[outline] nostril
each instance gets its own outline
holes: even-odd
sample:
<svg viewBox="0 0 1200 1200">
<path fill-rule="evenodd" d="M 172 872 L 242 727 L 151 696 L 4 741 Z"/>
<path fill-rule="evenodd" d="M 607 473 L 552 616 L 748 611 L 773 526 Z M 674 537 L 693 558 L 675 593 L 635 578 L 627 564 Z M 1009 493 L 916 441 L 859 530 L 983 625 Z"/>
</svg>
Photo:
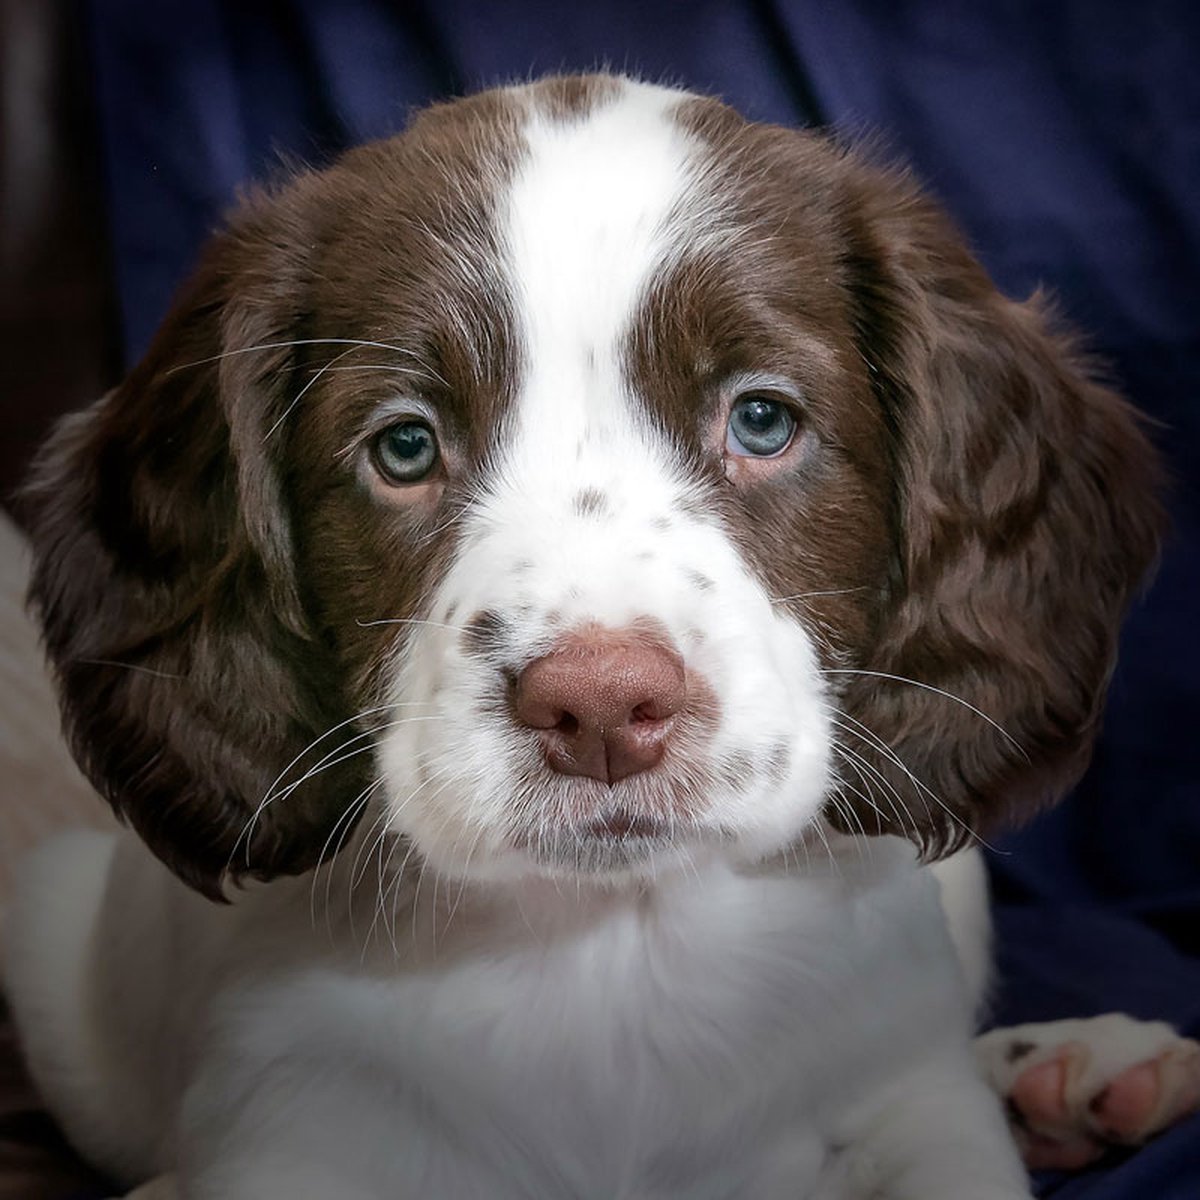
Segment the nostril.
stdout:
<svg viewBox="0 0 1200 1200">
<path fill-rule="evenodd" d="M 577 717 L 568 711 L 563 711 L 558 721 L 553 728 L 558 733 L 567 737 L 572 737 L 578 734 L 580 730 L 580 723 Z"/>
<path fill-rule="evenodd" d="M 636 705 L 630 714 L 630 724 L 645 724 L 664 721 L 674 714 L 674 710 L 669 705 L 656 700 L 649 700 Z"/>
</svg>

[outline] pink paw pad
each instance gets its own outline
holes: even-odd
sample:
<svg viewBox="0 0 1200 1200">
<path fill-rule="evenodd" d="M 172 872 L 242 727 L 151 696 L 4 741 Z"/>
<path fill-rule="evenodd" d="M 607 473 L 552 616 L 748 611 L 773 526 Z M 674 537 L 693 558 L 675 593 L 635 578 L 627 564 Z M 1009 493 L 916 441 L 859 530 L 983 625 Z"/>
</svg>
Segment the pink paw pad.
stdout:
<svg viewBox="0 0 1200 1200">
<path fill-rule="evenodd" d="M 1018 1074 L 1012 1084 L 1007 1099 L 1022 1156 L 1030 1169 L 1078 1170 L 1101 1157 L 1106 1148 L 1074 1119 L 1069 1100 L 1070 1083 L 1077 1074 L 1084 1051 L 1082 1047 L 1065 1044 L 1054 1056 L 1039 1062 Z"/>
<path fill-rule="evenodd" d="M 1088 1103 L 1093 1125 L 1098 1134 L 1108 1141 L 1121 1144 L 1137 1144 L 1200 1107 L 1200 1046 L 1193 1042 L 1182 1043 L 1149 1061 L 1138 1063 L 1114 1077 L 1105 1089 Z"/>
<path fill-rule="evenodd" d="M 980 1061 L 1009 1112 L 1014 1137 L 1029 1168 L 1077 1170 L 1096 1160 L 1113 1146 L 1136 1146 L 1200 1108 L 1200 1044 L 1183 1038 L 1162 1023 L 1140 1022 L 1119 1013 L 1101 1017 L 992 1031 L 975 1042 Z"/>
</svg>

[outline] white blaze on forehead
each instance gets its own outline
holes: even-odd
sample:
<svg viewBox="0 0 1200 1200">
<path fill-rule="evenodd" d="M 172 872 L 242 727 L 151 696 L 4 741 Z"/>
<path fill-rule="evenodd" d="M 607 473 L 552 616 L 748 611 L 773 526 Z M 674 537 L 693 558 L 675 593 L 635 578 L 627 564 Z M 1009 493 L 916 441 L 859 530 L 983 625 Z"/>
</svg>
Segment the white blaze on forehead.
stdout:
<svg viewBox="0 0 1200 1200">
<path fill-rule="evenodd" d="M 672 112 L 687 95 L 659 87 L 622 82 L 615 95 L 601 98 L 594 109 L 577 118 L 562 119 L 532 111 L 524 130 L 527 151 L 509 192 L 505 233 L 524 360 L 516 449 L 574 456 L 584 433 L 614 434 L 616 425 L 628 428 L 633 416 L 622 371 L 622 343 L 655 270 L 670 250 L 670 220 L 688 186 L 691 145 Z"/>
<path fill-rule="evenodd" d="M 618 630 L 645 620 L 666 633 L 682 658 L 709 715 L 665 775 L 699 804 L 708 832 L 736 830 L 740 854 L 773 853 L 794 838 L 819 807 L 827 787 L 830 736 L 812 641 L 785 609 L 773 604 L 716 517 L 704 511 L 705 484 L 693 479 L 631 385 L 625 360 L 627 340 L 657 276 L 680 258 L 719 244 L 723 208 L 705 149 L 676 119 L 686 94 L 616 80 L 589 113 L 563 119 L 537 110 L 536 89 L 524 94 L 523 154 L 499 211 L 504 270 L 521 360 L 516 394 L 492 473 L 462 514 L 456 551 L 431 603 L 430 616 L 406 641 L 393 694 L 437 717 L 396 723 L 383 742 L 395 826 L 408 834 L 440 871 L 524 874 L 530 863 L 512 833 L 566 820 L 557 797 L 567 785 L 544 766 L 540 745 L 494 700 L 506 674 L 549 652 L 565 632 L 598 624 Z M 499 616 L 501 657 L 473 651 L 463 633 L 477 617 Z"/>
</svg>

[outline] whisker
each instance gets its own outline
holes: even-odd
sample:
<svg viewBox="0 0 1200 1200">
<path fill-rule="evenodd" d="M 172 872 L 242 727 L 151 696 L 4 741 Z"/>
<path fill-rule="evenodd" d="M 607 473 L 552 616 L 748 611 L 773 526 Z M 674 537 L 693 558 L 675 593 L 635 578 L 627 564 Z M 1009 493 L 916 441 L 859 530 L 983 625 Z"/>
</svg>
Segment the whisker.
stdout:
<svg viewBox="0 0 1200 1200">
<path fill-rule="evenodd" d="M 234 859 L 242 840 L 246 839 L 246 867 L 250 866 L 251 845 L 254 828 L 265 809 L 278 798 L 276 790 L 289 771 L 321 742 L 333 734 L 371 715 L 404 707 L 418 706 L 423 702 L 391 702 L 363 710 L 331 727 L 311 741 L 286 765 L 269 786 L 232 847 L 226 866 L 227 871 Z"/>
<path fill-rule="evenodd" d="M 874 770 L 868 762 L 855 752 L 835 739 L 834 744 L 839 754 L 845 757 L 848 765 L 854 770 L 866 790 L 866 794 L 844 778 L 839 778 L 839 786 L 848 789 L 861 799 L 881 818 L 887 820 L 887 815 L 875 802 L 870 793 L 871 780 L 868 775 L 874 774 L 877 783 L 886 785 L 887 781 L 879 772 Z M 904 824 L 894 804 L 885 796 L 893 817 L 903 829 Z"/>
<path fill-rule="evenodd" d="M 422 369 L 383 364 L 361 364 L 339 367 L 330 366 L 316 369 L 316 373 L 333 372 L 383 371 L 413 376 L 422 376 L 427 373 Z M 350 347 L 354 349 L 358 347 Z"/>
<path fill-rule="evenodd" d="M 378 750 L 379 745 L 375 740 L 348 752 L 347 747 L 358 741 L 406 724 L 439 719 L 431 716 L 410 716 L 399 720 L 387 722 L 360 733 L 329 752 L 298 779 L 268 797 L 259 807 L 259 815 L 270 805 L 287 798 L 308 780 L 325 771 L 361 755 Z M 247 847 L 247 863 L 249 866 L 249 841 Z"/>
<path fill-rule="evenodd" d="M 371 824 L 361 832 L 356 849 L 348 870 L 346 894 L 346 911 L 349 927 L 350 937 L 353 942 L 358 942 L 355 924 L 354 903 L 355 890 L 362 879 L 378 839 L 385 837 L 388 831 L 389 814 L 386 805 L 381 807 Z M 360 871 L 360 863 L 364 864 Z M 364 942 L 364 955 L 366 947 Z"/>
<path fill-rule="evenodd" d="M 452 527 L 466 516 L 472 507 L 471 503 L 465 503 L 457 512 L 453 514 L 444 522 L 420 538 L 421 546 Z"/>
<path fill-rule="evenodd" d="M 1031 761 L 1027 753 L 1013 737 L 991 717 L 981 710 L 960 697 L 933 685 L 909 678 L 883 672 L 856 669 L 820 668 L 821 674 L 845 674 L 880 678 L 913 686 L 939 695 L 960 705 L 977 716 L 1002 735 L 1027 762 Z"/>
<path fill-rule="evenodd" d="M 838 710 L 840 716 L 858 726 L 863 732 L 842 726 L 844 731 L 855 735 L 877 750 L 898 767 L 910 779 L 919 794 L 931 798 L 969 838 L 990 850 L 996 850 L 984 837 L 964 821 L 958 813 L 911 771 L 891 746 L 871 730 L 864 723 L 842 711 Z M 901 800 L 902 805 L 911 817 L 911 812 Z M 927 802 L 924 807 L 929 811 Z"/>
<path fill-rule="evenodd" d="M 876 750 L 892 763 L 907 777 L 919 794 L 923 792 L 949 811 L 947 804 L 924 782 L 918 778 L 900 757 L 893 747 L 860 720 L 839 709 L 835 709 L 836 716 L 831 718 L 845 732 L 857 737 Z M 873 768 L 882 780 L 882 774 Z"/>
<path fill-rule="evenodd" d="M 292 339 L 263 343 L 245 347 L 240 347 L 174 366 L 167 371 L 166 375 L 240 355 L 279 349 L 287 349 L 309 345 L 337 345 L 355 348 L 373 348 L 391 351 L 414 359 L 420 357 L 413 351 L 394 344 L 370 340 L 347 338 L 310 338 L 306 339 Z"/>
<path fill-rule="evenodd" d="M 384 781 L 383 776 L 379 776 L 365 788 L 344 809 L 328 835 L 318 857 L 310 888 L 310 919 L 312 927 L 316 928 L 316 887 L 320 869 L 336 834 L 337 841 L 329 863 L 330 869 L 325 875 L 325 909 L 327 934 L 332 939 L 333 935 L 330 905 L 330 888 L 333 875 L 333 864 L 340 852 L 342 844 L 371 798 Z"/>
<path fill-rule="evenodd" d="M 459 632 L 459 627 L 454 625 L 422 618 L 382 618 L 367 620 L 356 618 L 355 622 L 358 627 L 364 628 L 387 625 L 420 625 L 449 630 L 455 632 Z"/>
<path fill-rule="evenodd" d="M 917 826 L 912 814 L 899 791 L 878 768 L 863 756 L 835 738 L 834 743 L 840 753 L 848 758 L 864 784 L 870 790 L 868 780 L 864 778 L 862 772 L 866 771 L 884 791 L 883 797 L 901 829 L 906 828 L 902 815 L 907 816 L 912 823 L 912 830 L 916 832 Z M 831 716 L 832 723 L 843 732 L 862 740 L 881 752 L 886 754 L 886 748 L 875 746 L 860 732 Z M 902 763 L 898 763 L 902 770 L 908 771 Z M 917 781 L 912 777 L 915 785 Z"/>
<path fill-rule="evenodd" d="M 297 407 L 304 396 L 334 364 L 361 347 L 355 346 L 350 346 L 337 355 L 313 374 L 312 378 L 305 384 L 263 436 L 262 443 L 266 443 Z"/>
<path fill-rule="evenodd" d="M 393 951 L 393 958 L 399 960 L 400 951 L 396 936 L 395 923 L 395 908 L 403 878 L 403 868 L 412 850 L 412 841 L 392 828 L 393 835 L 386 859 L 380 862 L 378 870 L 377 902 L 377 911 L 372 920 L 372 935 L 377 920 L 381 917 Z M 398 848 L 402 843 L 409 846 L 400 870 L 393 879 L 391 874 L 392 864 Z M 390 913 L 388 911 L 388 896 L 394 894 L 395 898 L 392 903 Z"/>
<path fill-rule="evenodd" d="M 385 914 L 385 871 L 394 857 L 400 839 L 390 821 L 390 813 L 388 827 L 384 828 L 376 840 L 374 851 L 375 855 L 376 899 L 373 908 L 371 923 L 365 934 L 362 953 L 364 957 L 379 928 L 380 918 Z M 383 924 L 390 940 L 394 958 L 399 958 L 399 948 L 394 937 L 394 931 L 384 920 Z M 384 846 L 390 839 L 390 843 L 385 859 Z"/>
<path fill-rule="evenodd" d="M 362 710 L 331 727 L 310 742 L 281 770 L 272 783 L 266 790 L 263 797 L 269 797 L 294 766 L 317 745 L 328 737 L 349 725 L 353 725 L 366 717 L 401 707 L 409 707 L 421 702 L 390 702 Z"/>
<path fill-rule="evenodd" d="M 365 752 L 378 748 L 378 742 L 344 753 L 353 744 L 376 734 L 405 725 L 440 720 L 437 715 L 415 715 L 383 723 L 363 731 L 341 743 L 335 749 L 328 752 L 301 776 L 267 798 L 267 804 L 271 804 L 281 799 L 285 799 L 304 783 L 326 770 L 342 763 Z"/>
<path fill-rule="evenodd" d="M 770 604 L 777 604 L 817 597 L 851 594 L 871 590 L 867 585 L 839 589 L 810 591 L 787 596 L 769 597 Z"/>
<path fill-rule="evenodd" d="M 280 800 L 285 799 L 304 783 L 331 767 L 339 764 L 367 750 L 377 748 L 378 744 L 373 742 L 366 746 L 361 746 L 349 752 L 349 747 L 404 722 L 385 722 L 356 734 L 329 751 L 295 780 L 267 796 L 263 808 Z"/>
<path fill-rule="evenodd" d="M 175 680 L 185 680 L 187 676 L 129 663 L 106 659 L 81 658 L 76 660 L 80 664 L 113 667 L 144 674 L 159 678 Z"/>
<path fill-rule="evenodd" d="M 415 841 L 410 841 L 407 851 L 397 873 L 395 883 L 392 889 L 392 908 L 391 915 L 392 937 L 394 942 L 396 935 L 396 926 L 398 917 L 401 892 L 401 884 L 408 866 L 409 861 L 417 850 Z M 415 906 L 418 893 L 421 872 L 418 872 L 417 886 L 413 892 L 412 935 L 415 944 L 416 923 Z"/>
<path fill-rule="evenodd" d="M 428 869 L 428 860 L 422 857 L 419 866 L 413 894 L 411 914 L 411 924 L 410 935 L 411 941 L 414 946 L 418 945 L 418 921 L 420 890 Z"/>
<path fill-rule="evenodd" d="M 831 867 L 836 875 L 841 875 L 841 869 L 828 838 L 824 821 L 819 819 L 811 825 L 824 846 Z"/>
<path fill-rule="evenodd" d="M 435 782 L 441 773 L 446 777 L 439 788 L 427 798 L 427 803 L 431 803 L 455 781 L 455 774 L 451 771 L 440 772 L 435 770 L 431 772 L 405 799 L 401 804 L 390 807 L 387 813 L 389 823 L 430 783 Z M 383 877 L 384 863 L 380 855 L 377 899 L 371 925 L 366 936 L 368 940 L 372 937 L 380 919 L 386 916 L 386 894 Z M 390 923 L 384 921 L 392 945 L 394 956 L 399 957 L 399 948 L 395 938 L 394 921 Z M 390 863 L 395 846 L 386 860 Z M 389 831 L 385 830 L 381 838 Z"/>
<path fill-rule="evenodd" d="M 459 890 L 447 917 L 445 932 L 448 934 L 455 915 L 463 899 L 469 881 L 468 874 L 471 859 L 483 837 L 485 830 L 484 825 L 479 825 L 465 856 Z"/>
<path fill-rule="evenodd" d="M 371 938 L 379 917 L 385 913 L 388 893 L 393 895 L 391 921 L 385 922 L 394 953 L 398 957 L 399 949 L 395 933 L 396 908 L 407 864 L 416 847 L 415 842 L 397 834 L 397 842 L 405 839 L 408 843 L 408 850 L 394 879 L 385 886 L 383 877 L 389 869 L 396 848 L 394 844 L 386 861 L 381 865 L 378 885 L 377 906 L 367 938 Z M 448 770 L 432 769 L 409 793 L 402 801 L 386 806 L 385 814 L 390 824 L 416 797 L 426 787 L 444 775 L 445 781 L 434 795 L 439 795 L 454 779 L 454 773 Z M 358 881 L 352 879 L 350 886 L 351 894 Z M 356 854 L 355 864 L 359 860 Z"/>
<path fill-rule="evenodd" d="M 860 859 L 864 857 L 863 845 L 869 843 L 869 837 L 861 818 L 852 805 L 844 804 L 844 798 L 839 796 L 835 790 L 829 796 L 829 801 L 847 826 L 850 838 L 854 844 Z M 857 826 L 857 832 L 854 830 L 853 826 Z"/>
</svg>

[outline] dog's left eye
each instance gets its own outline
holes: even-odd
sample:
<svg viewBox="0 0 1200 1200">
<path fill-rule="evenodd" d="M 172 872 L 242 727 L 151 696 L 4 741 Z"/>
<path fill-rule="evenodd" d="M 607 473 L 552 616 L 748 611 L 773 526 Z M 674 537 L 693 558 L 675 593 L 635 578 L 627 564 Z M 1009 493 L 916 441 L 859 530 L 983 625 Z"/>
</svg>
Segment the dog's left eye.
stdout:
<svg viewBox="0 0 1200 1200">
<path fill-rule="evenodd" d="M 388 482 L 396 484 L 409 484 L 421 481 L 433 470 L 438 460 L 437 440 L 432 430 L 424 421 L 408 420 L 390 426 L 377 435 L 372 445 L 372 461 L 378 471 Z"/>
<path fill-rule="evenodd" d="M 732 407 L 727 427 L 726 450 L 738 456 L 771 457 L 780 454 L 789 446 L 795 433 L 797 422 L 787 405 L 770 397 L 759 395 L 747 395 L 738 399 Z"/>
</svg>

